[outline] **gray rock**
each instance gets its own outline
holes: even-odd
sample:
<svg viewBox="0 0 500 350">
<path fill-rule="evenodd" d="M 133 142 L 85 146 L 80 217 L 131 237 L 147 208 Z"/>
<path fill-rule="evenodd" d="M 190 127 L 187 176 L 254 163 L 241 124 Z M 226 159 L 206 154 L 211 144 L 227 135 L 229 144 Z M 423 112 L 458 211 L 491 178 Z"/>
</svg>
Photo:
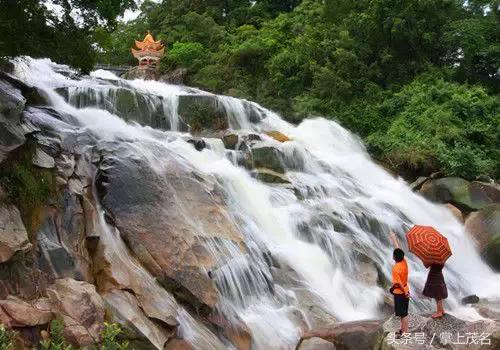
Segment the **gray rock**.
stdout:
<svg viewBox="0 0 500 350">
<path fill-rule="evenodd" d="M 57 170 L 58 174 L 67 179 L 72 175 L 75 169 L 75 160 L 74 155 L 70 154 L 60 154 L 57 158 L 56 162 Z"/>
<path fill-rule="evenodd" d="M 478 296 L 474 294 L 475 295 L 470 295 L 465 297 L 461 299 L 462 304 L 474 304 L 479 303 L 480 300 Z"/>
<path fill-rule="evenodd" d="M 186 68 L 180 67 L 168 72 L 161 76 L 158 80 L 161 81 L 171 84 L 182 85 L 186 82 L 185 81 L 188 71 Z"/>
<path fill-rule="evenodd" d="M 225 147 L 227 149 L 235 150 L 239 142 L 239 135 L 235 132 L 231 131 L 227 131 L 224 135 L 222 139 Z"/>
<path fill-rule="evenodd" d="M 460 209 L 471 210 L 476 210 L 481 209 L 490 204 L 500 202 L 500 189 L 493 185 L 475 181 L 471 182 L 457 177 L 448 177 L 428 181 L 423 184 L 420 191 L 426 198 L 432 201 L 440 203 L 451 203 Z"/>
<path fill-rule="evenodd" d="M 134 348 L 144 348 L 163 349 L 167 341 L 172 334 L 168 332 L 150 319 L 145 315 L 137 299 L 130 292 L 119 290 L 114 290 L 104 294 L 103 297 L 109 311 L 112 316 L 112 321 L 121 325 L 125 336 Z"/>
<path fill-rule="evenodd" d="M 55 162 L 54 158 L 49 155 L 41 149 L 42 148 L 37 147 L 34 154 L 33 153 L 32 163 L 37 166 L 42 168 L 51 169 L 55 167 Z"/>
<path fill-rule="evenodd" d="M 19 210 L 14 206 L 3 201 L 0 196 L 0 263 L 3 263 L 9 260 L 18 252 L 26 252 L 30 250 L 32 246 L 28 239 L 28 235 L 21 218 Z"/>
<path fill-rule="evenodd" d="M 266 142 L 262 142 L 255 145 L 251 148 L 251 164 L 252 168 L 266 168 L 278 173 L 284 173 L 284 169 L 283 162 L 284 156 L 282 152 L 277 148 L 273 145 Z"/>
<path fill-rule="evenodd" d="M 420 176 L 413 182 L 409 185 L 411 189 L 415 191 L 419 190 L 424 183 L 429 179 L 428 177 Z"/>
<path fill-rule="evenodd" d="M 0 163 L 4 160 L 7 154 L 16 148 L 20 146 L 25 142 L 24 131 L 20 124 L 20 119 L 21 113 L 24 108 L 26 101 L 20 90 L 7 81 L 1 80 L 2 76 L 0 74 Z"/>
<path fill-rule="evenodd" d="M 159 173 L 143 158 L 130 156 L 129 151 L 125 148 L 109 153 L 105 152 L 96 179 L 96 184 L 101 201 L 108 215 L 120 231 L 121 236 L 136 257 L 168 290 L 173 292 L 178 298 L 199 308 L 213 307 L 217 300 L 217 294 L 214 284 L 205 271 L 214 269 L 215 263 L 210 253 L 204 245 L 204 241 L 215 239 L 238 245 L 242 244 L 243 239 L 234 223 L 230 221 L 220 194 L 212 188 L 215 181 L 202 176 L 193 176 L 192 171 L 171 154 L 158 149 L 155 156 L 165 169 L 164 173 Z M 196 218 L 196 225 L 192 225 L 192 218 Z"/>
<path fill-rule="evenodd" d="M 259 180 L 267 183 L 288 184 L 290 183 L 289 179 L 287 178 L 285 174 L 279 173 L 269 169 L 263 168 L 258 168 L 253 170 L 252 171 L 252 176 Z"/>
<path fill-rule="evenodd" d="M 465 224 L 466 229 L 476 241 L 479 249 L 481 252 L 494 236 L 500 235 L 500 203 L 489 205 L 478 211 L 471 213 L 467 218 Z"/>
<path fill-rule="evenodd" d="M 297 350 L 335 350 L 336 348 L 334 344 L 321 338 L 315 337 L 307 339 L 306 339 L 302 341 L 300 345 L 298 346 Z"/>
<path fill-rule="evenodd" d="M 103 300 L 97 292 L 95 286 L 82 281 L 78 281 L 68 278 L 57 280 L 54 285 L 47 289 L 47 293 L 54 312 L 62 318 L 64 325 L 64 333 L 66 338 L 73 344 L 82 347 L 93 345 L 100 340 L 100 335 L 104 325 L 105 307 Z"/>
</svg>

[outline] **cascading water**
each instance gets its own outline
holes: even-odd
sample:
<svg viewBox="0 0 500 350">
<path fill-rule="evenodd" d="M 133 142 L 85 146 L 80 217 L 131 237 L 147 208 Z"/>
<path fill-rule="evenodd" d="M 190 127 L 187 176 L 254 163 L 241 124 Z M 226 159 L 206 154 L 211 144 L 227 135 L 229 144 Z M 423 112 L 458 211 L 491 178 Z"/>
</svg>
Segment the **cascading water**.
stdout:
<svg viewBox="0 0 500 350">
<path fill-rule="evenodd" d="M 244 251 L 232 243 L 207 240 L 206 245 L 216 261 L 217 268 L 210 272 L 219 293 L 217 309 L 231 325 L 244 325 L 251 333 L 254 346 L 259 349 L 281 349 L 295 347 L 303 321 L 311 326 L 314 321 L 304 305 L 305 295 L 337 320 L 344 321 L 379 317 L 383 303 L 384 281 L 390 280 L 392 248 L 388 239 L 389 230 L 395 231 L 404 245 L 403 233 L 413 224 L 432 225 L 449 238 L 454 254 L 447 263 L 445 274 L 450 294 L 447 304 L 455 312 L 475 316 L 471 310 L 459 306 L 460 298 L 473 292 L 481 296 L 491 295 L 500 289 L 500 276 L 494 273 L 481 261 L 463 227 L 446 208 L 429 202 L 411 191 L 403 180 L 394 178 L 370 159 L 359 139 L 336 123 L 322 118 L 307 119 L 297 126 L 287 123 L 274 113 L 248 101 L 214 95 L 194 89 L 141 80 L 124 81 L 108 72 L 95 72 L 89 77 L 75 78 L 69 68 L 48 61 L 25 58 L 15 60 L 17 77 L 46 91 L 54 109 L 75 117 L 77 127 L 91 130 L 101 142 L 118 142 L 132 140 L 124 145 L 159 173 L 164 171 L 162 153 L 175 157 L 198 174 L 211 176 L 223 190 L 225 203 L 245 242 Z M 289 185 L 275 185 L 256 180 L 246 168 L 239 166 L 233 151 L 223 150 L 219 141 L 208 141 L 209 147 L 199 153 L 185 139 L 190 135 L 181 133 L 183 122 L 178 112 L 179 95 L 195 94 L 212 96 L 226 113 L 229 127 L 243 133 L 257 133 L 265 144 L 281 151 L 282 162 Z M 185 311 L 180 311 L 177 318 L 182 334 L 198 348 L 221 348 L 227 343 L 211 339 L 206 330 L 196 330 L 196 321 Z M 418 259 L 409 254 L 410 284 L 414 296 L 411 306 L 414 311 L 429 308 L 431 303 L 417 296 L 424 284 L 427 271 Z M 126 118 L 148 126 L 129 123 L 117 117 L 121 113 L 118 92 L 125 89 L 127 102 L 134 104 L 129 113 L 140 111 L 144 115 Z M 103 239 L 109 241 L 107 254 L 126 255 L 126 249 L 119 237 L 108 229 Z M 152 294 L 158 296 L 158 286 L 136 262 L 123 257 L 121 268 L 129 268 L 136 274 L 146 274 Z M 280 131 L 293 141 L 281 143 L 267 136 L 265 131 Z M 367 265 L 374 266 L 378 277 L 373 283 L 361 277 Z M 133 286 L 131 274 L 127 283 Z M 149 126 L 170 130 L 159 131 Z M 198 225 L 194 216 L 191 225 Z"/>
</svg>

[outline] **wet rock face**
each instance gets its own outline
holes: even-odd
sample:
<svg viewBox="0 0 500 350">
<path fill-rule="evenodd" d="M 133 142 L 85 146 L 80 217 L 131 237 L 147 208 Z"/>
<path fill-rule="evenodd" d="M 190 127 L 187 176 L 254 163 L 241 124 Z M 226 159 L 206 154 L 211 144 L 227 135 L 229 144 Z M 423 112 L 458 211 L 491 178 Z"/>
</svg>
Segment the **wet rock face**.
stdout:
<svg viewBox="0 0 500 350">
<path fill-rule="evenodd" d="M 103 295 L 107 308 L 112 316 L 112 321 L 120 324 L 124 330 L 125 335 L 131 344 L 132 348 L 147 349 L 162 349 L 170 336 L 172 336 L 172 332 L 167 332 L 159 325 L 149 318 L 142 312 L 140 304 L 131 292 L 120 290 L 113 290 Z"/>
<path fill-rule="evenodd" d="M 18 252 L 26 253 L 30 250 L 32 246 L 28 239 L 28 236 L 20 215 L 19 210 L 12 204 L 8 203 L 1 187 L 0 188 L 0 263 L 4 263 L 9 260 Z"/>
<path fill-rule="evenodd" d="M 479 251 L 490 265 L 500 272 L 500 203 L 489 205 L 478 211 L 470 214 L 465 222 L 465 226 L 467 230 L 472 236 L 476 242 Z"/>
<path fill-rule="evenodd" d="M 0 162 L 4 159 L 7 153 L 23 144 L 25 140 L 23 131 L 20 124 L 20 117 L 26 101 L 20 90 L 16 88 L 6 80 L 0 80 Z"/>
<path fill-rule="evenodd" d="M 158 154 L 162 169 L 154 169 L 139 157 L 126 156 L 126 150 L 122 149 L 105 156 L 100 164 L 96 182 L 101 201 L 110 218 L 119 230 L 122 237 L 139 261 L 169 290 L 173 291 L 178 298 L 196 307 L 213 307 L 217 300 L 216 289 L 207 272 L 215 267 L 213 258 L 205 245 L 214 239 L 230 241 L 240 244 L 242 239 L 235 226 L 225 211 L 220 196 L 211 184 L 198 177 L 179 160 L 168 154 Z"/>
<path fill-rule="evenodd" d="M 422 185 L 420 192 L 428 199 L 435 202 L 444 203 L 450 203 L 461 209 L 470 211 L 481 209 L 490 204 L 500 202 L 500 190 L 494 185 L 475 181 L 471 182 L 460 178 L 450 177 L 430 180 Z"/>
<path fill-rule="evenodd" d="M 181 117 L 189 126 L 190 131 L 196 133 L 202 130 L 222 130 L 228 128 L 226 112 L 222 104 L 218 101 L 216 97 L 211 95 L 199 95 L 191 94 L 189 95 L 183 95 L 179 96 L 178 113 Z"/>
</svg>

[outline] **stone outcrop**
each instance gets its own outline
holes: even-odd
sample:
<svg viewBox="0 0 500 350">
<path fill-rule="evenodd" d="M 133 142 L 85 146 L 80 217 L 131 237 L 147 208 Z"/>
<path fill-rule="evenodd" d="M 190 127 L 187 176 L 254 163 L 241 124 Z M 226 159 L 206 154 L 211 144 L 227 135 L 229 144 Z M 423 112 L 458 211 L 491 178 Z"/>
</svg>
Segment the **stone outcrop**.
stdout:
<svg viewBox="0 0 500 350">
<path fill-rule="evenodd" d="M 333 326 L 304 333 L 297 347 L 300 350 L 307 340 L 314 339 L 318 346 L 330 346 L 326 343 L 316 341 L 321 339 L 334 345 L 336 349 L 355 350 L 370 350 L 374 349 L 389 350 L 408 350 L 412 349 L 429 350 L 446 348 L 451 349 L 495 349 L 500 346 L 500 322 L 493 320 L 465 321 L 448 314 L 439 319 L 434 319 L 427 315 L 409 314 L 409 327 L 410 337 L 397 339 L 394 334 L 400 327 L 399 318 L 393 316 L 386 320 L 361 321 L 340 323 Z"/>
<path fill-rule="evenodd" d="M 487 263 L 496 270 L 500 272 L 500 186 L 489 178 L 484 178 L 485 181 L 468 181 L 464 179 L 452 177 L 439 178 L 438 176 L 433 176 L 428 178 L 424 177 L 418 179 L 411 186 L 414 190 L 418 189 L 427 199 L 439 203 L 443 203 L 460 222 L 465 222 L 465 226 L 466 230 L 471 236 L 475 242 L 478 251 Z"/>
<path fill-rule="evenodd" d="M 334 344 L 336 349 L 355 350 L 371 350 L 379 347 L 383 338 L 384 332 L 382 325 L 384 321 L 376 320 L 369 320 L 367 321 L 360 321 L 340 323 L 328 328 L 310 331 L 304 334 L 301 341 L 312 338 L 320 338 Z"/>
<path fill-rule="evenodd" d="M 252 168 L 265 168 L 273 171 L 279 173 L 284 173 L 284 169 L 283 162 L 284 156 L 282 152 L 276 147 L 272 145 L 265 142 L 261 142 L 252 146 L 251 150 L 250 159 L 250 163 Z"/>
<path fill-rule="evenodd" d="M 158 80 L 169 84 L 181 85 L 185 84 L 188 71 L 186 68 L 180 67 L 161 75 Z"/>
<path fill-rule="evenodd" d="M 103 295 L 106 304 L 112 315 L 112 321 L 116 322 L 121 325 L 124 330 L 125 335 L 133 347 L 143 348 L 151 347 L 157 349 L 163 349 L 165 344 L 172 335 L 172 331 L 167 330 L 159 324 L 149 318 L 142 312 L 140 304 L 134 295 L 127 291 L 117 290 L 113 290 Z"/>
<path fill-rule="evenodd" d="M 8 202 L 6 196 L 3 192 L 2 188 L 0 186 L 0 263 L 4 263 L 9 260 L 18 252 L 28 252 L 32 246 L 28 239 L 28 235 L 21 218 L 19 210 L 13 205 Z"/>
<path fill-rule="evenodd" d="M 104 303 L 101 297 L 97 292 L 94 286 L 85 282 L 66 278 L 57 280 L 54 285 L 47 289 L 47 293 L 53 310 L 61 317 L 65 327 L 64 331 L 67 339 L 73 344 L 80 346 L 89 346 L 99 341 L 102 328 L 104 323 L 105 309 Z"/>
<path fill-rule="evenodd" d="M 22 94 L 21 90 L 17 88 L 6 79 L 2 79 L 0 82 L 0 162 L 5 158 L 6 154 L 23 144 L 25 140 L 23 131 L 20 125 L 20 121 L 21 113 L 26 103 L 26 99 Z M 0 78 L 5 78 L 5 73 L 1 73 Z"/>
<path fill-rule="evenodd" d="M 120 232 L 121 236 L 138 259 L 157 280 L 179 298 L 187 300 L 197 308 L 204 306 L 212 308 L 217 300 L 217 294 L 212 281 L 205 271 L 214 269 L 214 260 L 205 245 L 213 239 L 231 241 L 238 245 L 242 242 L 242 238 L 229 216 L 225 211 L 216 188 L 212 184 L 201 177 L 197 179 L 191 174 L 191 170 L 171 155 L 157 154 L 164 167 L 164 173 L 158 173 L 139 158 L 135 159 L 120 155 L 120 151 L 115 150 L 112 157 L 105 156 L 100 164 L 97 179 L 97 186 L 101 201 L 109 216 Z M 190 221 L 193 216 L 197 218 L 196 224 Z"/>
<path fill-rule="evenodd" d="M 482 209 L 469 215 L 465 223 L 465 226 L 468 231 L 475 239 L 480 250 L 484 249 L 494 236 L 500 235 L 500 203 L 489 205 Z"/>
<path fill-rule="evenodd" d="M 500 202 L 500 190 L 497 186 L 476 181 L 470 182 L 461 178 L 451 177 L 435 179 L 425 182 L 422 186 L 420 191 L 424 196 L 430 200 L 441 203 L 451 203 L 459 208 L 471 211 L 481 209 L 490 204 Z"/>
<path fill-rule="evenodd" d="M 314 338 L 305 339 L 297 346 L 297 350 L 335 350 L 336 348 L 334 344 L 328 341 L 318 337 L 312 337 Z"/>
<path fill-rule="evenodd" d="M 0 322 L 9 327 L 17 327 L 15 328 L 29 327 L 42 325 L 46 325 L 53 319 L 54 315 L 49 304 L 48 300 L 44 299 L 35 300 L 30 303 L 27 302 L 14 296 L 9 296 L 5 299 L 0 301 Z"/>
</svg>

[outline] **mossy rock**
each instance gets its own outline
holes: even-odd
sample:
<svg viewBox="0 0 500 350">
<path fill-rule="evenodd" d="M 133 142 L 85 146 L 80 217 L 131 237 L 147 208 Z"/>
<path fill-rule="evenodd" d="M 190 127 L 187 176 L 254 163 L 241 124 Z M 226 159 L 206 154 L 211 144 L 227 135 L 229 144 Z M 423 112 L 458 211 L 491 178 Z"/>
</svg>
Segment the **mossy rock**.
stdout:
<svg viewBox="0 0 500 350">
<path fill-rule="evenodd" d="M 254 170 L 253 169 L 252 174 L 253 176 L 261 181 L 268 183 L 290 183 L 290 182 L 286 176 L 286 175 L 264 168 L 258 168 Z"/>
<path fill-rule="evenodd" d="M 55 175 L 52 169 L 43 169 L 33 165 L 32 161 L 36 148 L 34 141 L 29 140 L 21 147 L 11 153 L 0 169 L 0 184 L 6 191 L 11 202 L 15 204 L 20 211 L 23 221 L 30 236 L 36 228 L 33 225 L 36 215 L 38 209 L 46 204 L 50 198 L 54 197 L 55 193 Z"/>
<path fill-rule="evenodd" d="M 493 185 L 477 182 L 470 182 L 461 178 L 455 177 L 448 177 L 434 180 L 430 180 L 424 183 L 420 191 L 426 198 L 432 201 L 440 203 L 450 203 L 462 210 L 468 211 L 481 209 L 490 204 L 500 201 L 500 190 Z"/>
<path fill-rule="evenodd" d="M 251 152 L 252 167 L 257 169 L 258 168 L 265 168 L 269 169 L 278 173 L 284 173 L 285 171 L 283 164 L 284 155 L 280 150 L 273 146 L 265 143 L 261 143 L 252 147 Z"/>
<path fill-rule="evenodd" d="M 179 98 L 178 113 L 181 117 L 190 127 L 190 131 L 195 132 L 199 132 L 203 130 L 222 130 L 227 129 L 228 126 L 226 112 L 221 103 L 217 100 L 216 96 L 208 95 L 181 95 Z"/>
</svg>

